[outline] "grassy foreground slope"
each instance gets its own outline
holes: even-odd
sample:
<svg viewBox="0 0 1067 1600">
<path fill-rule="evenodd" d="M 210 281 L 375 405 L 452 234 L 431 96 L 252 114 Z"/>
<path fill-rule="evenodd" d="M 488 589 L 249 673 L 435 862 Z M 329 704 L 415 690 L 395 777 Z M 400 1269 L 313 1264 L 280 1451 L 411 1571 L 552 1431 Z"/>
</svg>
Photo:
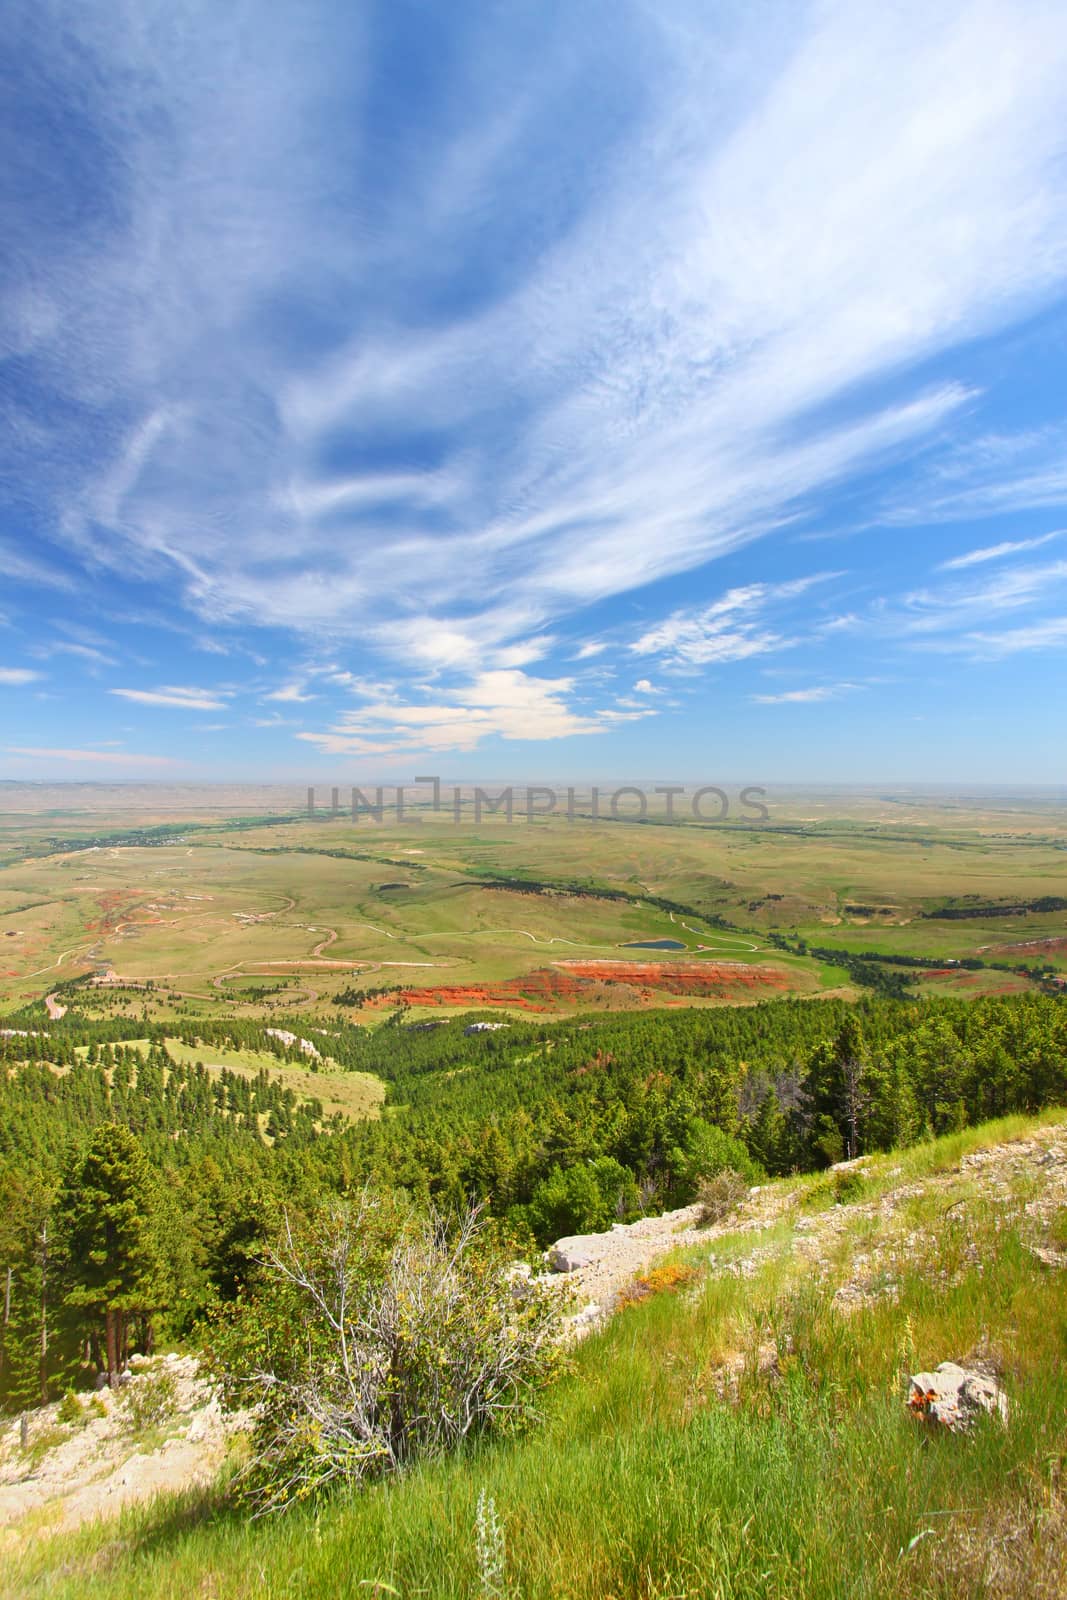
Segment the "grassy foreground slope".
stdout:
<svg viewBox="0 0 1067 1600">
<path fill-rule="evenodd" d="M 1036 1120 L 1014 1118 L 866 1161 L 858 1170 L 779 1180 L 686 1258 L 697 1275 L 675 1293 L 657 1293 L 621 1312 L 576 1352 L 574 1373 L 546 1397 L 546 1425 L 536 1433 L 274 1521 L 250 1522 L 216 1495 L 171 1504 L 11 1556 L 7 1592 L 19 1596 L 282 1596 L 474 1596 L 811 1597 L 1049 1597 L 1063 1594 L 1067 1555 L 1067 1271 L 1067 1115 L 1058 1111 Z M 906 1413 L 906 1375 L 946 1359 L 982 1361 L 999 1374 L 1011 1400 L 1010 1426 L 990 1422 L 969 1438 L 933 1435 Z"/>
</svg>

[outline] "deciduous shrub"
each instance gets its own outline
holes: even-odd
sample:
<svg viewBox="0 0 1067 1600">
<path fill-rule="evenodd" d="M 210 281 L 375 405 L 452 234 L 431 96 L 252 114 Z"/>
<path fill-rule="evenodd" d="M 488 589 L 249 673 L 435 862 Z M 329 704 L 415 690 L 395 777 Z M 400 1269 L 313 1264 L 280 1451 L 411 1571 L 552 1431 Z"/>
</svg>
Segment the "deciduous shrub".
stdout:
<svg viewBox="0 0 1067 1600">
<path fill-rule="evenodd" d="M 851 1168 L 833 1173 L 833 1196 L 835 1204 L 847 1205 L 858 1201 L 866 1191 L 866 1180 L 862 1171 Z"/>
<path fill-rule="evenodd" d="M 165 1371 L 147 1374 L 134 1380 L 126 1391 L 123 1402 L 124 1421 L 129 1431 L 137 1435 L 160 1426 L 171 1418 L 177 1410 L 178 1400 L 177 1386 L 173 1375 Z"/>
<path fill-rule="evenodd" d="M 539 1393 L 564 1362 L 560 1339 L 565 1306 L 556 1294 L 516 1297 L 508 1273 L 508 1257 L 477 1208 L 451 1224 L 398 1198 L 365 1191 L 353 1202 L 338 1202 L 299 1223 L 288 1218 L 248 1294 L 219 1315 L 208 1356 L 229 1406 L 256 1406 L 252 1458 L 240 1482 L 260 1511 L 279 1509 L 336 1483 L 395 1473 L 421 1457 L 442 1454 L 474 1434 L 514 1429 L 534 1417 Z"/>
<path fill-rule="evenodd" d="M 688 1128 L 685 1145 L 672 1153 L 672 1164 L 676 1173 L 676 1190 L 680 1204 L 695 1198 L 701 1183 L 728 1170 L 740 1175 L 748 1185 L 759 1182 L 765 1175 L 740 1139 L 701 1118 L 694 1118 Z"/>
<path fill-rule="evenodd" d="M 697 1222 L 701 1226 L 709 1226 L 720 1222 L 733 1212 L 747 1195 L 749 1188 L 748 1180 L 740 1173 L 732 1169 L 724 1169 L 712 1177 L 704 1180 L 697 1189 L 696 1202 L 700 1208 Z"/>
<path fill-rule="evenodd" d="M 627 1220 L 640 1212 L 640 1195 L 632 1173 L 611 1156 L 606 1156 L 565 1169 L 556 1167 L 537 1188 L 529 1205 L 529 1218 L 536 1238 L 544 1245 L 562 1237 L 605 1230 L 615 1221 Z"/>
</svg>

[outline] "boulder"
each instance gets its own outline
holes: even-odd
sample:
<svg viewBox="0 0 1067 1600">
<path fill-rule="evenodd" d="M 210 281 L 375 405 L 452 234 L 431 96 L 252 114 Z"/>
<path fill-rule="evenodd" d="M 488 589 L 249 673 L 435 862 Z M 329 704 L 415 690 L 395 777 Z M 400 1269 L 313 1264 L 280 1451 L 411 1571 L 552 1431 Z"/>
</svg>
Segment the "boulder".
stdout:
<svg viewBox="0 0 1067 1600">
<path fill-rule="evenodd" d="M 590 1265 L 595 1258 L 590 1247 L 594 1236 L 576 1236 L 557 1241 L 546 1253 L 545 1258 L 552 1271 L 559 1273 L 569 1273 Z"/>
<path fill-rule="evenodd" d="M 320 1053 L 314 1043 L 304 1038 L 300 1038 L 290 1031 L 276 1028 L 266 1028 L 265 1032 L 267 1036 L 277 1039 L 288 1048 L 298 1046 L 300 1051 L 306 1055 L 321 1059 Z"/>
<path fill-rule="evenodd" d="M 965 1432 L 971 1429 L 978 1418 L 984 1415 L 996 1415 L 1006 1425 L 1008 1420 L 1008 1400 L 995 1380 L 984 1373 L 964 1368 L 952 1362 L 943 1362 L 932 1372 L 921 1372 L 910 1377 L 908 1405 L 914 1414 L 954 1432 Z"/>
</svg>

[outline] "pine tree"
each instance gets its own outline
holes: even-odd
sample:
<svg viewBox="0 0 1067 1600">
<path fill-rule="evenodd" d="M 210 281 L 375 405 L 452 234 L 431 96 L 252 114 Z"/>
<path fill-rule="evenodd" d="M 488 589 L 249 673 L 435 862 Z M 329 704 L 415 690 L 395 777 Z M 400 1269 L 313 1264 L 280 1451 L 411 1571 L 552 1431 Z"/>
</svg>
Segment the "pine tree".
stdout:
<svg viewBox="0 0 1067 1600">
<path fill-rule="evenodd" d="M 862 1152 L 868 1118 L 884 1086 L 882 1072 L 872 1064 L 860 1021 L 855 1015 L 845 1017 L 834 1040 L 817 1045 L 810 1055 L 803 1090 L 811 1111 L 811 1128 L 809 1139 L 813 1155 L 831 1164 L 843 1158 L 850 1160 Z"/>
<path fill-rule="evenodd" d="M 772 1084 L 768 1089 L 749 1127 L 748 1144 L 755 1159 L 774 1177 L 791 1170 L 793 1156 L 788 1125 L 776 1091 Z"/>
<path fill-rule="evenodd" d="M 68 1285 L 65 1304 L 86 1314 L 89 1333 L 103 1325 L 109 1384 L 114 1388 L 127 1353 L 127 1326 L 131 1315 L 146 1316 L 158 1307 L 161 1295 L 161 1269 L 156 1226 L 158 1209 L 152 1172 L 137 1139 L 124 1127 L 107 1123 L 96 1130 L 87 1150 L 69 1169 L 59 1199 L 59 1213 L 65 1249 Z"/>
<path fill-rule="evenodd" d="M 0 1268 L 3 1278 L 0 1290 L 0 1391 L 7 1403 L 44 1403 L 49 1397 L 49 1383 L 54 1374 L 52 1343 L 54 1304 L 59 1298 L 49 1217 L 52 1195 L 42 1175 L 7 1173 L 0 1184 Z"/>
</svg>

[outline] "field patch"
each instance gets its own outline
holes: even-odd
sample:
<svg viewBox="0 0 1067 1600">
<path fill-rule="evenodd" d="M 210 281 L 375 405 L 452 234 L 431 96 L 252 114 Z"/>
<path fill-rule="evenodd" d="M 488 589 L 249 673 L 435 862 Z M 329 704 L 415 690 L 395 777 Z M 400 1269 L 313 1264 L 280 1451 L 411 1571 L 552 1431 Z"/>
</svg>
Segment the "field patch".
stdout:
<svg viewBox="0 0 1067 1600">
<path fill-rule="evenodd" d="M 302 1100 L 319 1100 L 327 1119 L 337 1114 L 354 1121 L 378 1117 L 385 1094 L 385 1084 L 372 1074 L 343 1070 L 327 1059 L 318 1072 L 281 1061 L 272 1052 L 247 1049 L 233 1050 L 212 1043 L 192 1044 L 170 1036 L 163 1041 L 168 1054 L 174 1062 L 189 1065 L 200 1063 L 214 1077 L 228 1071 L 245 1078 L 253 1078 L 263 1071 Z M 117 1041 L 115 1047 L 131 1048 L 145 1055 L 151 1046 L 146 1038 Z M 78 1055 L 86 1055 L 88 1047 L 76 1047 Z"/>
<path fill-rule="evenodd" d="M 1067 961 L 1067 937 L 1056 935 L 1039 937 L 1023 941 L 999 944 L 990 947 L 990 953 L 1007 957 L 1013 957 L 1022 962 L 1047 962 L 1055 964 Z"/>
<path fill-rule="evenodd" d="M 241 1076 L 252 1077 L 264 1070 L 303 1100 L 319 1099 L 328 1118 L 338 1113 L 349 1120 L 364 1120 L 378 1116 L 385 1094 L 385 1084 L 371 1074 L 341 1070 L 327 1061 L 319 1072 L 281 1062 L 271 1053 L 248 1050 L 232 1051 L 209 1045 L 191 1045 L 169 1037 L 165 1042 L 168 1053 L 175 1060 L 189 1062 L 202 1061 L 208 1072 L 219 1073 L 226 1069 Z"/>
<path fill-rule="evenodd" d="M 918 974 L 920 992 L 938 995 L 972 998 L 983 995 L 1004 995 L 1028 992 L 1034 987 L 1025 975 L 991 969 L 968 971 L 955 968 L 925 969 Z"/>
<path fill-rule="evenodd" d="M 254 817 L 226 821 L 215 807 L 198 822 L 187 813 L 131 815 L 10 816 L 2 828 L 14 857 L 0 867 L 0 1010 L 40 1001 L 74 977 L 89 980 L 77 994 L 59 996 L 90 1015 L 125 1016 L 133 1033 L 142 1015 L 165 1026 L 225 1014 L 268 1017 L 293 1008 L 328 1025 L 342 986 L 392 995 L 409 986 L 421 1005 L 510 1005 L 525 1011 L 660 1003 L 714 1004 L 846 982 L 844 969 L 831 973 L 803 947 L 832 945 L 854 956 L 931 960 L 941 970 L 973 957 L 1067 970 L 1067 912 L 1062 906 L 1067 813 L 1061 805 L 992 807 L 962 797 L 810 796 L 776 794 L 768 824 L 670 825 L 653 803 L 645 824 L 548 817 L 529 827 L 473 817 L 466 799 L 462 826 L 423 810 L 418 820 L 350 823 L 344 816 L 269 818 L 258 802 Z M 919 992 L 988 993 L 989 986 L 949 976 L 919 980 Z M 360 1003 L 373 1012 L 391 1003 L 367 992 Z M 711 963 L 699 976 L 683 971 L 698 961 Z M 991 983 L 1018 987 L 1007 974 Z"/>
</svg>

